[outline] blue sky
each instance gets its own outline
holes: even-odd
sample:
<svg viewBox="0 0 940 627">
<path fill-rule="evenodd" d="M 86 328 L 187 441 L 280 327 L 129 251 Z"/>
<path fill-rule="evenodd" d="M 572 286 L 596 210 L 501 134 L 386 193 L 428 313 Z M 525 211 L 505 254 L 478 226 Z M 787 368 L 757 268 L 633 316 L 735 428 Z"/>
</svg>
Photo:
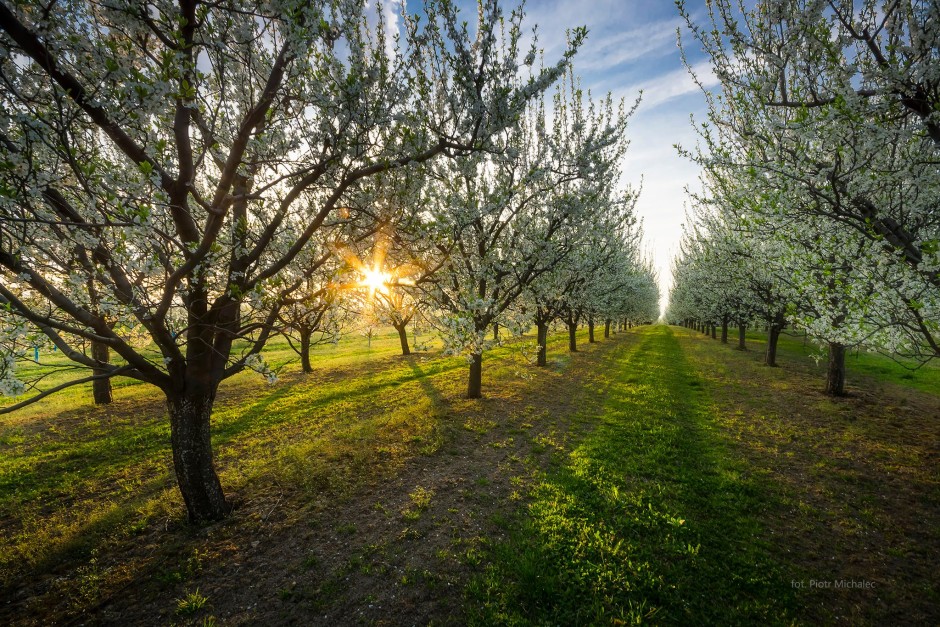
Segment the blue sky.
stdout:
<svg viewBox="0 0 940 627">
<path fill-rule="evenodd" d="M 587 41 L 575 60 L 575 67 L 585 86 L 598 95 L 610 92 L 631 102 L 643 91 L 643 99 L 630 124 L 631 146 L 624 164 L 624 179 L 637 186 L 642 178 L 643 191 L 636 208 L 644 221 L 646 240 L 659 272 L 664 304 L 670 281 L 670 263 L 677 250 L 685 214 L 686 186 L 698 187 L 698 167 L 676 153 L 675 144 L 692 147 L 697 140 L 689 116 L 702 123 L 705 116 L 705 99 L 683 65 L 677 43 L 676 30 L 685 25 L 671 0 L 593 0 L 589 2 L 566 0 L 531 0 L 526 6 L 527 20 L 538 25 L 540 45 L 545 49 L 547 59 L 557 58 L 563 46 L 565 29 L 583 24 L 590 30 Z M 688 59 L 707 87 L 716 83 L 703 54 L 685 33 L 683 39 Z M 706 17 L 703 0 L 689 0 L 688 6 L 699 23 Z"/>
<path fill-rule="evenodd" d="M 566 29 L 584 25 L 589 31 L 587 40 L 575 59 L 575 69 L 582 79 L 582 85 L 599 98 L 609 92 L 631 105 L 642 89 L 644 98 L 630 123 L 629 135 L 631 146 L 623 165 L 625 181 L 637 188 L 642 178 L 643 191 L 636 208 L 644 221 L 646 241 L 659 273 L 664 306 L 670 282 L 670 263 L 677 251 L 685 216 L 686 186 L 698 187 L 698 167 L 677 154 L 674 144 L 692 147 L 697 140 L 689 116 L 701 123 L 705 118 L 705 99 L 683 65 L 677 43 L 676 30 L 684 25 L 672 0 L 529 0 L 525 6 L 527 25 L 538 25 L 538 41 L 548 63 L 558 58 L 564 47 Z M 688 59 L 705 85 L 710 88 L 716 83 L 703 54 L 685 33 L 683 39 Z M 706 19 L 705 0 L 687 0 L 688 9 L 699 23 Z M 476 0 L 458 0 L 470 23 L 476 19 Z M 507 12 L 517 3 L 506 0 L 504 6 Z"/>
</svg>

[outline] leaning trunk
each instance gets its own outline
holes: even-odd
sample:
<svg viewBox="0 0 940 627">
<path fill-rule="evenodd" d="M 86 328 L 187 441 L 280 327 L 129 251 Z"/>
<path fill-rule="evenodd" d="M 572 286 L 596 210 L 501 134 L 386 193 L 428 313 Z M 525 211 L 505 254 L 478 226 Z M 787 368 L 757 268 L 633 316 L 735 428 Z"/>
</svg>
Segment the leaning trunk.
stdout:
<svg viewBox="0 0 940 627">
<path fill-rule="evenodd" d="M 93 397 L 95 405 L 109 404 L 113 401 L 111 379 L 109 378 L 93 379 Z M 92 359 L 101 364 L 107 364 L 109 361 L 109 348 L 106 344 L 96 341 L 92 341 L 91 346 L 91 353 Z M 102 376 L 106 374 L 108 370 L 95 368 L 92 373 L 96 376 Z"/>
<path fill-rule="evenodd" d="M 833 342 L 829 342 L 829 353 L 827 375 L 826 393 L 833 396 L 845 396 L 845 346 L 839 343 Z"/>
<path fill-rule="evenodd" d="M 610 337 L 610 332 L 611 322 L 608 318 L 605 322 L 604 334 L 604 338 L 607 339 Z"/>
<path fill-rule="evenodd" d="M 402 351 L 402 355 L 406 356 L 411 354 L 407 336 L 407 323 L 404 323 L 400 325 L 393 325 L 397 331 L 399 336 Z"/>
<path fill-rule="evenodd" d="M 577 341 L 576 337 L 577 327 L 577 323 L 572 322 L 568 322 L 567 324 L 569 335 L 569 352 L 577 352 Z"/>
<path fill-rule="evenodd" d="M 473 354 L 471 358 L 468 385 L 467 397 L 471 399 L 482 398 L 482 354 Z"/>
<path fill-rule="evenodd" d="M 746 350 L 745 340 L 747 327 L 746 323 L 739 323 L 739 340 L 737 349 L 742 351 Z"/>
<path fill-rule="evenodd" d="M 589 343 L 595 343 L 594 327 L 595 327 L 594 323 L 593 318 L 589 318 L 588 324 L 589 336 Z"/>
<path fill-rule="evenodd" d="M 537 354 L 537 366 L 547 366 L 547 343 L 548 323 L 537 323 L 537 341 L 538 345 Z"/>
<path fill-rule="evenodd" d="M 306 329 L 300 329 L 300 352 L 301 364 L 303 373 L 309 374 L 313 372 L 310 357 L 311 338 L 312 330 Z"/>
<path fill-rule="evenodd" d="M 170 418 L 172 451 L 176 476 L 191 522 L 197 523 L 223 519 L 231 509 L 226 500 L 214 466 L 210 434 L 210 418 L 215 396 L 215 389 L 206 389 L 188 390 L 182 393 L 168 395 L 167 402 Z"/>
</svg>

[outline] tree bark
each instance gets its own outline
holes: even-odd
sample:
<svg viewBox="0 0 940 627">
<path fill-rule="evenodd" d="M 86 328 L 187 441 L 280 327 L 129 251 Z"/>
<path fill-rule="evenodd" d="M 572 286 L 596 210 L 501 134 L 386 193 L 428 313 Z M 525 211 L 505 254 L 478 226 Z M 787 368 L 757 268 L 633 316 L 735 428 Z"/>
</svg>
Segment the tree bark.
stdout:
<svg viewBox="0 0 940 627">
<path fill-rule="evenodd" d="M 303 373 L 308 374 L 312 373 L 313 371 L 310 359 L 310 350 L 312 330 L 303 328 L 304 329 L 299 329 L 300 339 L 300 350 L 301 364 Z"/>
<path fill-rule="evenodd" d="M 411 354 L 411 353 L 407 336 L 407 322 L 400 325 L 393 325 L 398 333 L 401 345 L 402 355 L 406 356 Z"/>
<path fill-rule="evenodd" d="M 102 378 L 93 380 L 93 398 L 96 405 L 109 404 L 113 401 L 111 378 Z M 108 345 L 101 342 L 92 341 L 91 346 L 91 353 L 92 359 L 103 364 L 107 364 L 110 358 Z M 97 376 L 106 374 L 107 370 L 94 368 L 92 373 Z"/>
<path fill-rule="evenodd" d="M 595 337 L 594 333 L 595 327 L 594 323 L 593 318 L 589 318 L 588 322 L 589 338 L 589 343 L 595 343 Z"/>
<path fill-rule="evenodd" d="M 779 316 L 771 322 L 769 326 L 767 349 L 765 359 L 765 365 L 772 367 L 777 367 L 776 359 L 778 340 L 783 327 L 783 322 Z"/>
<path fill-rule="evenodd" d="M 569 321 L 567 324 L 569 335 L 569 352 L 577 352 L 577 341 L 576 337 L 577 327 L 577 323 L 571 322 Z"/>
<path fill-rule="evenodd" d="M 467 398 L 472 399 L 482 398 L 482 354 L 475 354 L 471 356 L 468 386 Z"/>
<path fill-rule="evenodd" d="M 721 342 L 727 345 L 728 341 L 728 334 L 729 318 L 726 314 L 722 319 Z"/>
<path fill-rule="evenodd" d="M 499 324 L 494 322 L 493 327 L 493 340 L 495 341 L 499 341 Z"/>
<path fill-rule="evenodd" d="M 538 345 L 537 360 L 537 365 L 542 367 L 547 366 L 547 343 L 548 323 L 541 323 L 537 322 L 537 341 Z"/>
<path fill-rule="evenodd" d="M 747 326 L 746 323 L 739 323 L 739 340 L 737 349 L 743 351 L 747 350 L 745 342 L 746 334 L 746 330 Z"/>
<path fill-rule="evenodd" d="M 713 339 L 717 339 L 717 329 L 715 324 L 711 324 L 711 338 Z"/>
<path fill-rule="evenodd" d="M 610 337 L 610 332 L 611 322 L 608 318 L 605 322 L 604 334 L 604 338 L 607 339 Z"/>
<path fill-rule="evenodd" d="M 215 388 L 196 385 L 180 394 L 168 394 L 167 401 L 171 426 L 171 438 L 174 466 L 177 479 L 191 522 L 198 523 L 222 519 L 230 512 L 231 507 L 226 500 L 214 466 L 210 432 L 210 419 L 215 396 Z"/>
<path fill-rule="evenodd" d="M 833 396 L 845 396 L 845 349 L 844 345 L 834 342 L 829 342 L 829 353 L 827 373 L 826 393 Z"/>
</svg>

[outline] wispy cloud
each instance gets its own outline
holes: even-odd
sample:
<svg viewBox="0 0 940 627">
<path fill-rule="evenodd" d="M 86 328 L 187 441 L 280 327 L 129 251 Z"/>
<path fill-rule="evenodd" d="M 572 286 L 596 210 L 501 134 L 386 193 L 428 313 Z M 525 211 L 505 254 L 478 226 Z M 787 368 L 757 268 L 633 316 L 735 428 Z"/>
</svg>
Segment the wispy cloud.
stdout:
<svg viewBox="0 0 940 627">
<path fill-rule="evenodd" d="M 623 90 L 623 94 L 634 94 L 639 91 L 643 92 L 642 108 L 647 109 L 664 103 L 678 97 L 699 92 L 700 88 L 686 68 L 680 68 L 647 80 Z M 709 89 L 719 84 L 719 80 L 713 71 L 709 61 L 702 61 L 692 66 L 693 72 L 703 87 Z"/>
<path fill-rule="evenodd" d="M 614 33 L 591 40 L 575 63 L 580 70 L 590 72 L 603 71 L 647 57 L 665 55 L 675 50 L 676 44 L 675 31 L 679 24 L 678 19 L 652 23 L 639 28 Z"/>
</svg>

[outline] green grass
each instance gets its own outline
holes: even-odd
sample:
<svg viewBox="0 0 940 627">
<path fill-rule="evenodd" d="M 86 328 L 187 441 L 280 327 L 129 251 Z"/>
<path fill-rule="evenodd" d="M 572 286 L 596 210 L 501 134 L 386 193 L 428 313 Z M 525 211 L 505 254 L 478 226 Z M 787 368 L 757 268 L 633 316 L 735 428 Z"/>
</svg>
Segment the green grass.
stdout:
<svg viewBox="0 0 940 627">
<path fill-rule="evenodd" d="M 361 335 L 314 349 L 314 374 L 303 376 L 284 342 L 272 343 L 267 361 L 285 366 L 280 383 L 270 387 L 257 374 L 245 373 L 222 384 L 213 419 L 213 441 L 223 486 L 241 505 L 235 516 L 213 529 L 215 545 L 187 526 L 172 471 L 166 410 L 157 389 L 123 381 L 110 407 L 93 407 L 88 388 L 77 388 L 0 420 L 0 597 L 27 585 L 37 596 L 16 609 L 55 623 L 95 616 L 95 608 L 124 589 L 160 594 L 168 620 L 194 620 L 223 601 L 205 576 L 231 558 L 206 548 L 229 544 L 247 551 L 280 515 L 282 528 L 304 530 L 320 511 L 338 511 L 421 456 L 461 455 L 456 439 L 509 455 L 502 470 L 462 476 L 473 496 L 459 504 L 461 516 L 480 506 L 500 532 L 487 534 L 477 529 L 436 558 L 381 577 L 385 571 L 352 551 L 349 569 L 328 571 L 307 588 L 282 587 L 278 599 L 309 599 L 314 611 L 333 609 L 345 592 L 347 572 L 375 568 L 377 585 L 403 584 L 431 595 L 456 594 L 440 584 L 439 566 L 466 568 L 468 618 L 478 624 L 568 624 L 661 622 L 685 624 L 824 623 L 845 615 L 858 622 L 897 622 L 886 606 L 923 618 L 911 590 L 937 595 L 926 583 L 932 562 L 915 554 L 937 555 L 940 528 L 933 409 L 940 391 L 940 369 L 931 365 L 912 373 L 885 357 L 863 353 L 848 357 L 849 384 L 867 393 L 836 400 L 820 394 L 825 364 L 816 365 L 800 338 L 782 337 L 778 369 L 761 366 L 762 333 L 749 333 L 746 354 L 681 328 L 645 327 L 606 343 L 597 360 L 568 355 L 566 333 L 550 338 L 548 371 L 537 372 L 530 363 L 532 338 L 490 351 L 484 360 L 484 401 L 465 401 L 466 361 L 433 351 L 403 359 L 394 330 L 383 330 L 369 348 Z M 410 482 L 399 506 L 375 506 L 375 517 L 409 529 L 437 529 L 448 492 L 423 478 Z M 793 589 L 791 580 L 847 575 L 879 579 L 878 597 L 837 597 Z M 352 542 L 371 523 L 341 518 L 333 529 L 343 543 Z M 500 420 L 492 405 L 511 400 L 524 408 L 515 420 Z M 545 381 L 574 380 L 564 400 Z M 320 572 L 324 564 L 297 556 L 302 571 Z M 822 565 L 799 557 L 826 554 Z M 212 599 L 187 596 L 201 587 Z M 867 392 L 875 383 L 891 394 Z M 579 345 L 590 354 L 584 329 Z"/>
<path fill-rule="evenodd" d="M 846 360 L 847 378 L 850 384 L 860 375 L 870 379 L 904 386 L 930 393 L 940 393 L 940 361 L 934 360 L 924 364 L 904 357 L 893 358 L 887 355 L 861 350 L 852 350 L 847 353 Z M 790 331 L 782 334 L 778 342 L 778 364 L 782 367 L 793 365 L 804 367 L 812 367 L 824 382 L 826 374 L 827 349 L 825 345 L 818 345 L 801 334 Z M 749 329 L 746 334 L 746 343 L 749 350 L 756 351 L 765 351 L 768 333 Z M 729 331 L 729 346 L 737 346 L 737 329 L 732 327 Z"/>
<path fill-rule="evenodd" d="M 438 350 L 402 358 L 395 330 L 381 330 L 368 348 L 366 338 L 352 334 L 338 344 L 313 349 L 314 374 L 303 376 L 284 342 L 273 342 L 265 358 L 273 364 L 287 363 L 280 382 L 271 386 L 255 373 L 243 373 L 223 383 L 213 412 L 213 444 L 223 487 L 242 501 L 263 503 L 272 494 L 290 494 L 295 503 L 331 503 L 354 492 L 361 484 L 385 478 L 412 457 L 438 451 L 450 427 L 444 408 L 447 399 L 460 399 L 466 386 L 466 362 L 460 358 L 442 357 Z M 115 388 L 115 402 L 110 406 L 94 407 L 88 386 L 79 386 L 3 418 L 0 422 L 0 590 L 27 579 L 83 564 L 95 555 L 126 550 L 138 535 L 152 533 L 155 527 L 185 529 L 184 512 L 173 474 L 168 421 L 164 402 L 157 388 L 123 380 Z M 526 381 L 521 375 L 528 367 L 517 343 L 487 352 L 484 369 L 484 393 L 493 380 Z M 120 570 L 92 573 L 96 590 L 116 586 L 146 565 L 142 559 Z M 63 592 L 62 597 L 76 596 L 73 611 L 95 604 L 103 594 Z M 551 339 L 553 357 L 561 354 L 564 336 Z M 55 585 L 89 587 L 76 580 L 60 578 Z M 171 534 L 168 551 L 189 541 Z"/>
<path fill-rule="evenodd" d="M 715 431 L 706 391 L 693 374 L 670 327 L 641 328 L 642 341 L 621 358 L 613 385 L 595 429 L 531 488 L 527 513 L 509 526 L 510 540 L 491 546 L 491 565 L 467 588 L 476 624 L 633 624 L 651 620 L 684 624 L 785 624 L 792 613 L 793 594 L 761 535 L 760 515 L 775 497 L 768 487 L 749 475 Z"/>
</svg>

